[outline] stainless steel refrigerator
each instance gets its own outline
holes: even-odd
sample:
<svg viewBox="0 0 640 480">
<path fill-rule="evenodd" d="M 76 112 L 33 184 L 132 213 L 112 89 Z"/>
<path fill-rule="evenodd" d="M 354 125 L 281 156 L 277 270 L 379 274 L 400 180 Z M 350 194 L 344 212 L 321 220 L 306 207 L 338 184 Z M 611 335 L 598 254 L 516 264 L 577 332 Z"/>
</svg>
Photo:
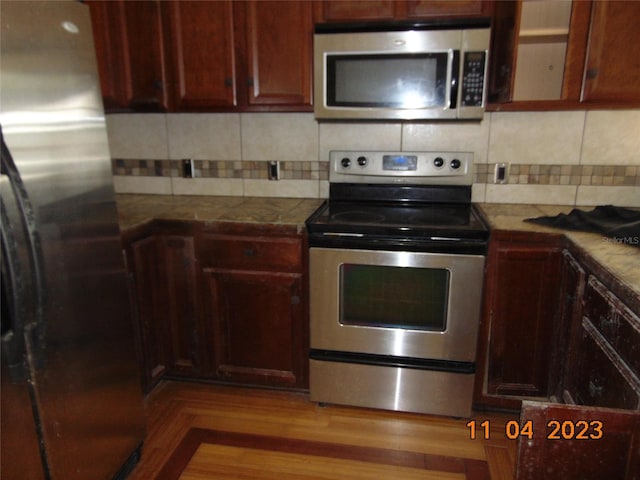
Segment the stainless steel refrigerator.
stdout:
<svg viewBox="0 0 640 480">
<path fill-rule="evenodd" d="M 102 104 L 88 6 L 75 1 L 0 1 L 0 122 L 2 137 L 1 214 L 2 257 L 1 376 L 1 478 L 9 480 L 48 479 L 101 479 L 124 478 L 136 462 L 145 433 L 143 403 L 135 351 L 127 281 L 118 226 L 104 114 Z"/>
</svg>

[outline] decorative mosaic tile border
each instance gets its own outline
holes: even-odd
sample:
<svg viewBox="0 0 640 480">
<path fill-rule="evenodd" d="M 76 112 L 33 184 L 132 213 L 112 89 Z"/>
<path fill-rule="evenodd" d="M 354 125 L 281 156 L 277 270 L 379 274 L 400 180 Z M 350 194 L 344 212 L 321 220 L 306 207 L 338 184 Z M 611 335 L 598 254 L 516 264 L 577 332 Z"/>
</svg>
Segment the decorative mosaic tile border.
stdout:
<svg viewBox="0 0 640 480">
<path fill-rule="evenodd" d="M 250 161 L 194 160 L 195 178 L 223 178 L 246 179 L 268 179 L 268 161 Z M 177 160 L 113 159 L 112 164 L 112 171 L 114 175 L 131 176 L 173 177 L 182 177 L 182 160 Z M 306 161 L 280 161 L 280 178 L 286 180 L 328 180 L 328 162 Z"/>
<path fill-rule="evenodd" d="M 624 186 L 640 186 L 640 166 L 556 165 L 530 165 L 510 164 L 507 174 L 509 184 L 570 185 Z M 494 184 L 494 177 L 495 163 L 475 164 L 474 183 Z"/>
<path fill-rule="evenodd" d="M 608 186 L 640 186 L 640 166 L 582 165 L 540 165 L 510 164 L 507 175 L 509 184 L 532 185 L 585 185 Z M 268 179 L 268 161 L 254 161 L 194 160 L 195 178 Z M 113 159 L 112 163 L 113 175 L 132 176 L 173 177 L 182 177 L 182 160 Z M 329 163 L 325 161 L 280 161 L 280 178 L 286 180 L 328 180 Z M 474 184 L 493 184 L 495 164 L 474 164 Z"/>
</svg>

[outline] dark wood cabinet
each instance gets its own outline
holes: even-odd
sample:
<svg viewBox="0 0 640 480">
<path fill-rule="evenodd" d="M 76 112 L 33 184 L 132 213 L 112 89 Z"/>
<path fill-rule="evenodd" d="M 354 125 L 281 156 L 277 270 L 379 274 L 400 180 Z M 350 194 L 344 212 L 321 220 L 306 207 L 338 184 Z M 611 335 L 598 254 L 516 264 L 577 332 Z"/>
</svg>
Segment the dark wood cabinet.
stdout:
<svg viewBox="0 0 640 480">
<path fill-rule="evenodd" d="M 157 299 L 162 306 L 165 318 L 164 325 L 166 335 L 167 373 L 173 375 L 202 377 L 209 376 L 210 332 L 200 313 L 200 286 L 198 265 L 193 234 L 188 233 L 162 234 L 158 235 L 159 249 L 159 274 L 162 285 L 159 291 L 161 298 Z"/>
<path fill-rule="evenodd" d="M 320 10 L 318 17 L 325 22 L 358 21 L 403 20 L 413 19 L 417 20 L 438 17 L 473 16 L 486 16 L 491 14 L 494 2 L 483 0 L 461 0 L 457 1 L 441 0 L 373 0 L 356 1 L 342 0 L 325 0 L 320 2 Z"/>
<path fill-rule="evenodd" d="M 214 324 L 217 356 L 215 361 L 216 373 L 221 379 L 243 383 L 288 386 L 300 386 L 304 379 L 304 349 L 302 342 L 304 327 L 302 280 L 301 274 L 205 269 L 204 274 L 207 287 L 206 295 L 209 305 L 209 319 Z"/>
<path fill-rule="evenodd" d="M 310 108 L 312 104 L 312 34 L 313 30 L 312 3 L 307 1 L 251 1 L 245 3 L 240 1 L 236 8 L 244 7 L 243 15 L 245 27 L 245 49 L 243 62 L 246 66 L 246 77 L 241 79 L 239 89 L 244 84 L 246 91 L 246 105 L 251 109 L 270 106 Z"/>
<path fill-rule="evenodd" d="M 159 271 L 159 251 L 157 238 L 150 235 L 130 242 L 125 240 L 127 259 L 130 273 L 133 278 L 133 309 L 139 338 L 142 385 L 144 390 L 148 391 L 162 378 L 166 371 L 165 333 L 163 306 L 159 300 L 159 293 L 162 289 Z"/>
<path fill-rule="evenodd" d="M 531 436 L 523 435 L 518 438 L 516 473 L 514 477 L 519 480 L 572 479 L 591 480 L 611 479 L 632 480 L 640 478 L 640 412 L 601 408 L 588 408 L 564 405 L 524 401 L 520 421 L 520 426 L 531 426 Z"/>
<path fill-rule="evenodd" d="M 567 43 L 561 96 L 558 100 L 512 101 L 514 77 L 517 60 L 516 47 L 519 31 L 520 1 L 496 0 L 494 7 L 489 86 L 488 97 L 492 103 L 487 110 L 553 110 L 577 108 L 633 108 L 640 105 L 640 63 L 634 50 L 628 46 L 640 43 L 640 32 L 629 19 L 640 17 L 640 2 L 620 0 L 573 1 Z"/>
<path fill-rule="evenodd" d="M 516 408 L 520 401 L 510 401 L 508 396 L 547 397 L 549 393 L 549 371 L 552 359 L 553 332 L 559 298 L 558 280 L 561 268 L 561 246 L 559 237 L 543 238 L 536 242 L 529 236 L 506 235 L 502 236 L 498 233 L 493 236 L 489 248 L 486 277 L 486 293 L 480 345 L 480 374 L 478 380 L 486 378 L 483 391 L 476 390 L 476 402 Z"/>
<path fill-rule="evenodd" d="M 105 1 L 89 0 L 89 4 L 92 20 L 93 31 L 105 109 L 115 111 L 129 109 L 144 111 L 167 111 L 171 105 L 168 88 L 170 83 L 165 42 L 165 24 L 161 7 L 163 2 L 155 0 L 126 1 L 122 0 Z"/>
<path fill-rule="evenodd" d="M 167 13 L 167 32 L 171 55 L 171 63 L 174 80 L 171 91 L 174 102 L 174 109 L 181 110 L 204 108 L 232 107 L 236 105 L 236 93 L 235 38 L 233 5 L 231 1 L 173 1 L 163 5 Z"/>
<path fill-rule="evenodd" d="M 200 282 L 195 249 L 194 237 L 190 226 L 174 226 L 161 232 L 154 227 L 142 232 L 125 234 L 124 241 L 129 269 L 132 274 L 136 314 L 141 345 L 140 349 L 143 377 L 143 387 L 148 391 L 165 375 L 188 377 L 207 377 L 210 373 L 209 331 L 206 324 L 202 321 L 200 295 Z"/>
<path fill-rule="evenodd" d="M 203 235 L 201 249 L 204 267 L 206 316 L 215 333 L 215 372 L 220 379 L 233 382 L 291 387 L 307 387 L 308 334 L 302 239 L 298 236 L 267 235 L 249 229 L 243 234 L 222 231 Z"/>
<path fill-rule="evenodd" d="M 632 20 L 640 19 L 640 2 L 630 1 L 609 1 L 593 1 L 586 61 L 584 68 L 584 81 L 581 101 L 589 103 L 600 102 L 627 102 L 640 103 L 640 62 L 637 51 L 629 46 L 640 45 L 640 31 Z"/>
<path fill-rule="evenodd" d="M 189 222 L 155 221 L 149 226 L 124 233 L 124 241 L 129 271 L 133 278 L 132 296 L 140 347 L 140 357 L 144 387 L 148 392 L 163 376 L 289 388 L 308 388 L 308 324 L 303 235 L 293 227 L 248 226 L 240 224 L 203 225 Z"/>
<path fill-rule="evenodd" d="M 303 1 L 159 1 L 155 0 L 125 1 L 93 1 L 89 2 L 91 12 L 104 101 L 106 110 L 163 111 L 259 111 L 264 110 L 311 111 L 313 9 L 311 2 Z"/>
<path fill-rule="evenodd" d="M 581 316 L 573 319 L 572 337 L 571 349 L 568 356 L 564 385 L 564 400 L 571 403 L 615 408 L 640 409 L 640 319 L 632 312 L 594 276 L 590 275 L 587 284 L 583 300 L 583 311 Z"/>
</svg>

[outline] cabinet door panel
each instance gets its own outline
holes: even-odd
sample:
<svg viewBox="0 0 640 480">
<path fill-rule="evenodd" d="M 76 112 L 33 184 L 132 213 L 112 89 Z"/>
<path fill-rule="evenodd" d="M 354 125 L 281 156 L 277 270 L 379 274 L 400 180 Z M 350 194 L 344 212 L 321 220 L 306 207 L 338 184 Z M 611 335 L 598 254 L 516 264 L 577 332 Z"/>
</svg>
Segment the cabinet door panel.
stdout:
<svg viewBox="0 0 640 480">
<path fill-rule="evenodd" d="M 640 45 L 640 31 L 637 27 L 637 22 L 629 20 L 640 18 L 640 2 L 634 1 L 595 1 L 593 5 L 590 33 L 582 101 L 640 101 L 640 57 L 635 49 L 630 47 Z"/>
<path fill-rule="evenodd" d="M 525 401 L 523 406 L 519 425 L 525 425 L 528 421 L 533 427 L 532 439 L 522 435 L 518 441 L 516 473 L 514 477 L 520 480 L 566 479 L 594 480 L 609 479 L 632 480 L 640 477 L 640 412 L 597 408 L 591 408 Z M 575 435 L 583 433 L 586 439 L 576 439 Z M 602 436 L 598 430 L 601 426 Z M 553 434 L 558 425 L 558 431 Z"/>
<path fill-rule="evenodd" d="M 574 371 L 569 372 L 570 376 L 568 391 L 576 404 L 616 408 L 636 409 L 640 408 L 640 382 L 634 376 L 605 340 L 588 318 L 584 317 L 582 321 L 581 330 L 577 350 L 578 359 Z"/>
<path fill-rule="evenodd" d="M 548 396 L 548 376 L 550 361 L 553 329 L 559 297 L 559 290 L 556 283 L 560 273 L 560 252 L 556 249 L 519 246 L 497 243 L 489 254 L 493 257 L 492 266 L 489 275 L 492 283 L 490 323 L 491 329 L 489 349 L 487 393 L 503 395 Z"/>
<path fill-rule="evenodd" d="M 302 279 L 300 274 L 269 273 L 232 270 L 205 269 L 205 275 L 211 320 L 214 325 L 217 351 L 216 366 L 218 376 L 224 379 L 248 383 L 292 386 L 304 382 L 303 324 Z"/>
<path fill-rule="evenodd" d="M 194 242 L 191 236 L 168 235 L 161 237 L 163 253 L 162 257 L 164 270 L 162 276 L 165 281 L 165 295 L 168 335 L 169 339 L 168 350 L 169 359 L 168 370 L 172 373 L 192 375 L 201 372 L 206 368 L 206 356 L 204 350 L 204 340 L 206 334 L 199 320 L 199 308 L 198 285 Z"/>
<path fill-rule="evenodd" d="M 162 283 L 160 278 L 159 247 L 156 237 L 149 237 L 132 243 L 130 247 L 131 259 L 130 263 L 135 282 L 135 302 L 141 340 L 142 364 L 144 389 L 148 390 L 159 381 L 166 371 L 165 337 L 166 333 L 164 323 L 164 307 L 159 298 L 158 292 L 162 291 Z"/>
<path fill-rule="evenodd" d="M 322 2 L 322 20 L 326 22 L 331 22 L 365 20 L 390 20 L 395 18 L 396 14 L 396 8 L 400 2 L 391 0 L 368 0 L 356 1 L 334 0 L 326 0 Z"/>
<path fill-rule="evenodd" d="M 126 43 L 125 56 L 123 63 L 129 74 L 128 99 L 127 104 L 135 109 L 146 110 L 167 110 L 169 106 L 168 86 L 169 80 L 167 75 L 166 54 L 164 43 L 163 23 L 160 7 L 160 2 L 148 0 L 131 2 L 119 0 L 124 10 Z"/>
<path fill-rule="evenodd" d="M 409 18 L 420 18 L 442 16 L 470 16 L 479 15 L 487 13 L 489 2 L 478 0 L 458 0 L 454 1 L 442 0 L 409 0 L 407 3 L 407 13 Z"/>
<path fill-rule="evenodd" d="M 233 11 L 231 1 L 174 1 L 164 5 L 168 12 L 169 35 L 172 54 L 172 66 L 175 73 L 174 93 L 177 109 L 189 109 L 207 107 L 230 107 L 236 105 L 235 86 Z"/>
<path fill-rule="evenodd" d="M 105 109 L 111 109 L 126 108 L 130 94 L 127 88 L 130 74 L 123 61 L 126 43 L 124 11 L 121 2 L 98 0 L 90 0 L 86 2 L 90 8 L 94 40 L 102 93 Z"/>
<path fill-rule="evenodd" d="M 311 106 L 312 31 L 313 33 L 311 2 L 253 1 L 246 4 L 247 11 L 246 32 L 247 36 L 248 106 L 271 105 Z"/>
</svg>

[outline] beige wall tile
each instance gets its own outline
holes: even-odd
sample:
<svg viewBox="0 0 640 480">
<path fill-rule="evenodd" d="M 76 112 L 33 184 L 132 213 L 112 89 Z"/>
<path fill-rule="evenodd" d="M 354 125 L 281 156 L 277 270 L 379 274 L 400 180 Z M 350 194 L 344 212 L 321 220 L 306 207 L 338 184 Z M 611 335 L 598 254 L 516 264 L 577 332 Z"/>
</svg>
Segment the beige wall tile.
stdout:
<svg viewBox="0 0 640 480">
<path fill-rule="evenodd" d="M 128 193 L 151 194 L 155 194 L 172 195 L 171 179 L 167 177 L 114 176 L 113 179 L 114 188 L 116 193 Z"/>
<path fill-rule="evenodd" d="M 328 161 L 330 150 L 380 150 L 397 151 L 401 150 L 401 123 L 377 123 L 321 122 L 319 130 L 319 141 L 320 161 Z"/>
<path fill-rule="evenodd" d="M 559 112 L 495 112 L 491 114 L 491 121 L 489 143 L 489 161 L 497 163 L 549 164 L 579 164 L 585 111 L 561 111 Z"/>
<path fill-rule="evenodd" d="M 311 113 L 248 113 L 241 115 L 242 154 L 243 160 L 281 160 L 318 161 L 318 127 Z"/>
<path fill-rule="evenodd" d="M 640 110 L 617 110 L 615 111 L 591 111 L 587 112 L 581 163 L 586 164 L 640 165 Z"/>
<path fill-rule="evenodd" d="M 142 159 L 168 159 L 168 147 L 166 118 L 165 114 L 111 114 L 106 116 L 111 158 Z"/>
<path fill-rule="evenodd" d="M 479 203 L 485 202 L 486 190 L 486 184 L 474 184 L 472 187 L 472 202 Z"/>
<path fill-rule="evenodd" d="M 402 129 L 402 150 L 407 151 L 462 151 L 474 153 L 474 163 L 487 163 L 488 142 L 490 122 L 490 114 L 486 114 L 482 122 L 455 122 L 405 123 Z"/>
<path fill-rule="evenodd" d="M 188 179 L 180 177 L 171 178 L 173 193 L 175 195 L 207 195 L 230 196 L 243 196 L 243 184 L 241 179 L 196 178 Z"/>
<path fill-rule="evenodd" d="M 630 207 L 640 207 L 640 187 L 630 186 L 592 186 L 582 185 L 578 187 L 576 205 L 587 205 L 591 206 L 600 205 L 612 205 Z"/>
<path fill-rule="evenodd" d="M 189 158 L 205 160 L 241 160 L 240 114 L 169 114 L 167 119 L 169 154 L 169 159 L 178 159 Z"/>
<path fill-rule="evenodd" d="M 272 197 L 303 198 L 319 198 L 319 182 L 316 180 L 282 180 L 276 181 L 262 180 L 244 179 L 244 196 Z"/>
<path fill-rule="evenodd" d="M 501 185 L 487 184 L 486 189 L 485 202 L 490 203 L 540 204 L 567 205 L 574 205 L 576 194 L 576 186 L 550 185 Z"/>
</svg>

